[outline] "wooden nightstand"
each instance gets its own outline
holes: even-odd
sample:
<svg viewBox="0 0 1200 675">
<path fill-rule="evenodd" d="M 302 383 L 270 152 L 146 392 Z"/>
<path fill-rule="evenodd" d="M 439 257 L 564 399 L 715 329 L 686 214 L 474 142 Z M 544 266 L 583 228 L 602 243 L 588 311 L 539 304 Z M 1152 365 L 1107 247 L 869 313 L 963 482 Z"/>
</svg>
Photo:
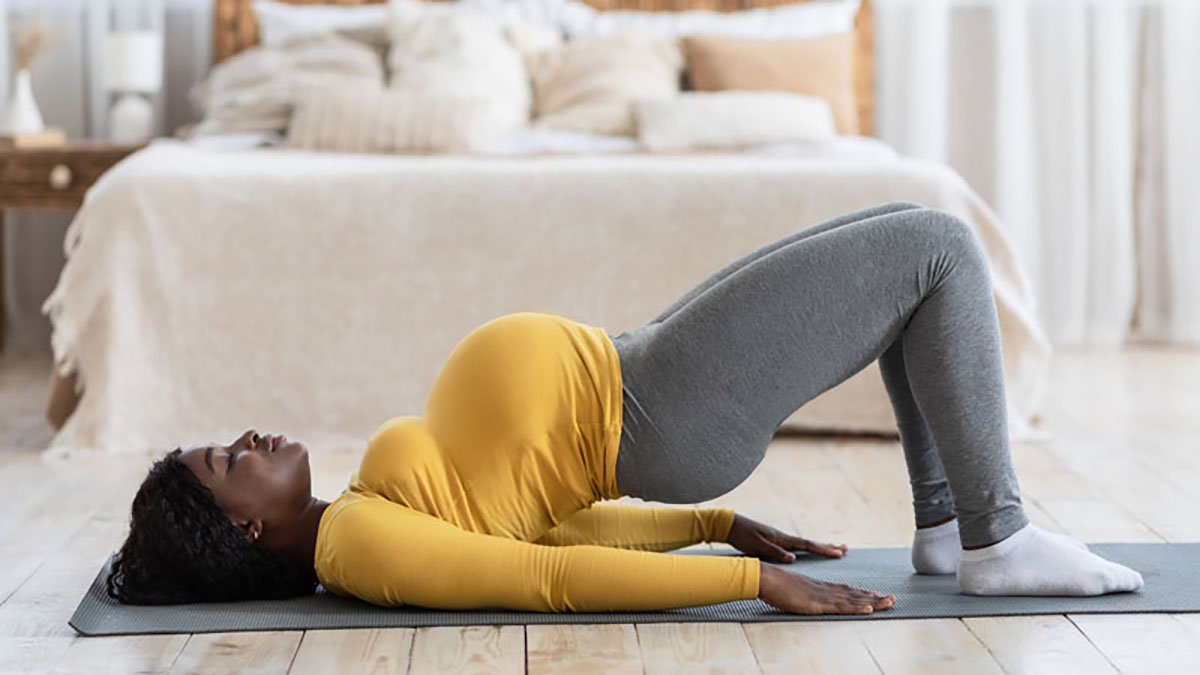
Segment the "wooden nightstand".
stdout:
<svg viewBox="0 0 1200 675">
<path fill-rule="evenodd" d="M 95 143 L 70 143 L 62 147 L 29 149 L 0 148 L 0 352 L 4 347 L 3 264 L 3 210 L 10 208 L 49 209 L 75 209 L 81 205 L 85 193 L 105 171 L 143 145 L 111 145 Z"/>
</svg>

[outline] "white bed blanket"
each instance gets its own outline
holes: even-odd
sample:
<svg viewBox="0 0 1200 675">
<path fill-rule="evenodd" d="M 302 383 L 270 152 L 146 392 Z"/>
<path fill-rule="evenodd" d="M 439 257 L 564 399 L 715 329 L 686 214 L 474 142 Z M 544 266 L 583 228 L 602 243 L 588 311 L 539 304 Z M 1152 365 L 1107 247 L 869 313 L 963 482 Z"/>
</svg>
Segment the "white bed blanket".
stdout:
<svg viewBox="0 0 1200 675">
<path fill-rule="evenodd" d="M 1012 438 L 1029 438 L 1046 376 L 1051 347 L 1036 322 L 1030 285 L 995 215 L 955 172 L 940 164 L 904 159 L 889 161 L 781 156 L 621 156 L 496 158 L 327 155 L 275 150 L 222 151 L 161 140 L 123 161 L 94 185 L 66 236 L 67 265 L 45 307 L 54 322 L 53 349 L 63 374 L 77 368 L 83 398 L 46 452 L 55 455 L 80 450 L 146 452 L 235 437 L 249 427 L 306 441 L 310 448 L 360 448 L 376 426 L 394 414 L 420 414 L 435 373 L 460 337 L 488 319 L 516 310 L 556 313 L 618 333 L 644 323 L 709 274 L 758 246 L 845 212 L 888 201 L 911 200 L 952 212 L 974 226 L 990 258 L 1002 335 Z M 895 424 L 876 363 L 797 410 L 784 427 L 895 434 Z"/>
</svg>

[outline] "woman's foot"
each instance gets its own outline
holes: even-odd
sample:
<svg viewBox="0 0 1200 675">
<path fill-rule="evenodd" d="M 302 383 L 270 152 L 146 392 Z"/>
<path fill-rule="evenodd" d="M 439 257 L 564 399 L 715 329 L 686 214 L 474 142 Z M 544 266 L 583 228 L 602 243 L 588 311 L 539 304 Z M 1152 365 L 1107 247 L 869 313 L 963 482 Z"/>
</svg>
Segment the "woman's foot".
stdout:
<svg viewBox="0 0 1200 675">
<path fill-rule="evenodd" d="M 912 550 L 912 565 L 917 574 L 930 575 L 952 574 L 956 573 L 961 551 L 957 517 L 946 522 L 931 526 L 918 527 L 914 535 Z M 1076 548 L 1087 551 L 1086 543 L 1068 535 L 1044 531 L 1048 535 L 1058 538 Z"/>
<path fill-rule="evenodd" d="M 955 574 L 960 555 L 960 543 L 957 517 L 948 521 L 937 525 L 926 527 L 918 527 L 914 535 L 911 555 L 913 567 L 917 574 L 930 575 Z"/>
<path fill-rule="evenodd" d="M 962 551 L 957 569 L 959 588 L 966 595 L 1046 595 L 1091 596 L 1117 592 L 1133 591 L 1141 588 L 1144 582 L 1140 573 L 1127 567 L 1107 560 L 1074 545 L 1063 536 L 1042 529 L 1030 523 L 1006 539 L 984 548 Z"/>
</svg>

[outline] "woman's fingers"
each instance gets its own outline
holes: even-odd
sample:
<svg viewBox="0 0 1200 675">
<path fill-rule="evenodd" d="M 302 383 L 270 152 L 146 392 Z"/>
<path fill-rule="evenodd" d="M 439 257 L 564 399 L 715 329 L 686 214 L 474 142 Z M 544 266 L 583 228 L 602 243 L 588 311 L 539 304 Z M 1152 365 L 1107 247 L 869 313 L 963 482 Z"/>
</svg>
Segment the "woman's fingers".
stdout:
<svg viewBox="0 0 1200 675">
<path fill-rule="evenodd" d="M 788 551 L 771 541 L 764 539 L 763 541 L 769 553 L 770 557 L 778 562 L 789 563 L 794 562 L 796 558 L 794 554 Z"/>
<path fill-rule="evenodd" d="M 843 614 L 869 614 L 873 612 L 873 608 L 869 604 L 861 603 L 854 603 L 844 602 L 833 605 L 824 613 Z"/>
<path fill-rule="evenodd" d="M 837 545 L 826 543 L 808 542 L 810 547 L 808 550 L 832 557 L 841 557 L 849 548 L 844 544 Z"/>
<path fill-rule="evenodd" d="M 873 599 L 861 596 L 845 596 L 825 601 L 826 612 L 845 614 L 867 614 L 872 613 L 877 609 L 885 609 L 891 605 L 891 600 L 879 599 Z"/>
<path fill-rule="evenodd" d="M 828 557 L 841 558 L 849 548 L 844 544 L 837 545 L 833 544 L 815 542 L 801 537 L 793 536 L 786 536 L 783 545 L 790 550 L 797 550 L 806 551 Z"/>
<path fill-rule="evenodd" d="M 895 596 L 889 596 L 877 598 L 858 598 L 850 601 L 851 606 L 858 608 L 867 608 L 869 613 L 878 610 L 882 610 L 890 608 L 895 603 Z"/>
<path fill-rule="evenodd" d="M 809 551 L 830 557 L 842 557 L 848 549 L 844 544 L 840 545 L 826 544 L 813 542 L 809 542 Z"/>
<path fill-rule="evenodd" d="M 830 593 L 841 601 L 855 607 L 869 607 L 871 611 L 890 608 L 896 602 L 896 596 L 892 594 L 882 595 L 875 591 L 869 591 L 852 587 L 844 584 L 835 584 L 824 582 L 831 587 Z"/>
<path fill-rule="evenodd" d="M 887 596 L 881 597 L 868 601 L 869 606 L 871 606 L 873 610 L 886 609 L 891 607 L 894 603 L 896 599 L 894 595 L 889 595 Z"/>
</svg>

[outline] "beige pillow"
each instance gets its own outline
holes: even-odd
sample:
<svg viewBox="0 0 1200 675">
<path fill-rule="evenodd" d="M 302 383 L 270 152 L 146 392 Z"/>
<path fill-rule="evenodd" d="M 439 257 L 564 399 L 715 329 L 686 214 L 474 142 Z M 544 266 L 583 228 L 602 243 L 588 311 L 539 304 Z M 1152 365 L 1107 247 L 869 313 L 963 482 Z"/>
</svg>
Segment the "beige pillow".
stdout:
<svg viewBox="0 0 1200 675">
<path fill-rule="evenodd" d="M 636 101 L 667 98 L 678 94 L 683 59 L 675 40 L 631 35 L 571 40 L 560 46 L 527 55 L 526 64 L 533 84 L 536 126 L 603 134 L 634 135 L 635 129 L 631 105 Z"/>
<path fill-rule="evenodd" d="M 420 154 L 470 152 L 487 127 L 490 108 L 486 99 L 416 94 L 377 87 L 313 87 L 301 92 L 288 132 L 286 144 L 288 148 L 339 152 Z"/>
<path fill-rule="evenodd" d="M 376 53 L 369 47 L 348 38 L 328 33 L 295 37 L 277 45 L 251 47 L 215 65 L 206 81 L 191 90 L 192 101 L 203 110 L 203 118 L 190 132 L 195 135 L 264 131 L 285 132 L 299 90 L 304 87 L 322 85 L 381 86 L 383 82 L 383 65 Z"/>
<path fill-rule="evenodd" d="M 719 92 L 685 92 L 671 99 L 640 101 L 634 107 L 641 144 L 653 151 L 662 152 L 715 149 L 735 149 L 764 144 L 831 139 L 836 135 L 833 116 L 825 99 L 787 92 L 759 92 L 723 91 Z"/>
<path fill-rule="evenodd" d="M 854 89 L 854 55 L 855 41 L 853 33 L 841 33 L 810 38 L 769 40 L 712 36 L 688 36 L 681 41 L 692 89 L 701 91 L 736 90 L 770 90 L 787 91 L 821 97 L 829 101 L 839 134 L 859 134 L 859 126 Z"/>
</svg>

